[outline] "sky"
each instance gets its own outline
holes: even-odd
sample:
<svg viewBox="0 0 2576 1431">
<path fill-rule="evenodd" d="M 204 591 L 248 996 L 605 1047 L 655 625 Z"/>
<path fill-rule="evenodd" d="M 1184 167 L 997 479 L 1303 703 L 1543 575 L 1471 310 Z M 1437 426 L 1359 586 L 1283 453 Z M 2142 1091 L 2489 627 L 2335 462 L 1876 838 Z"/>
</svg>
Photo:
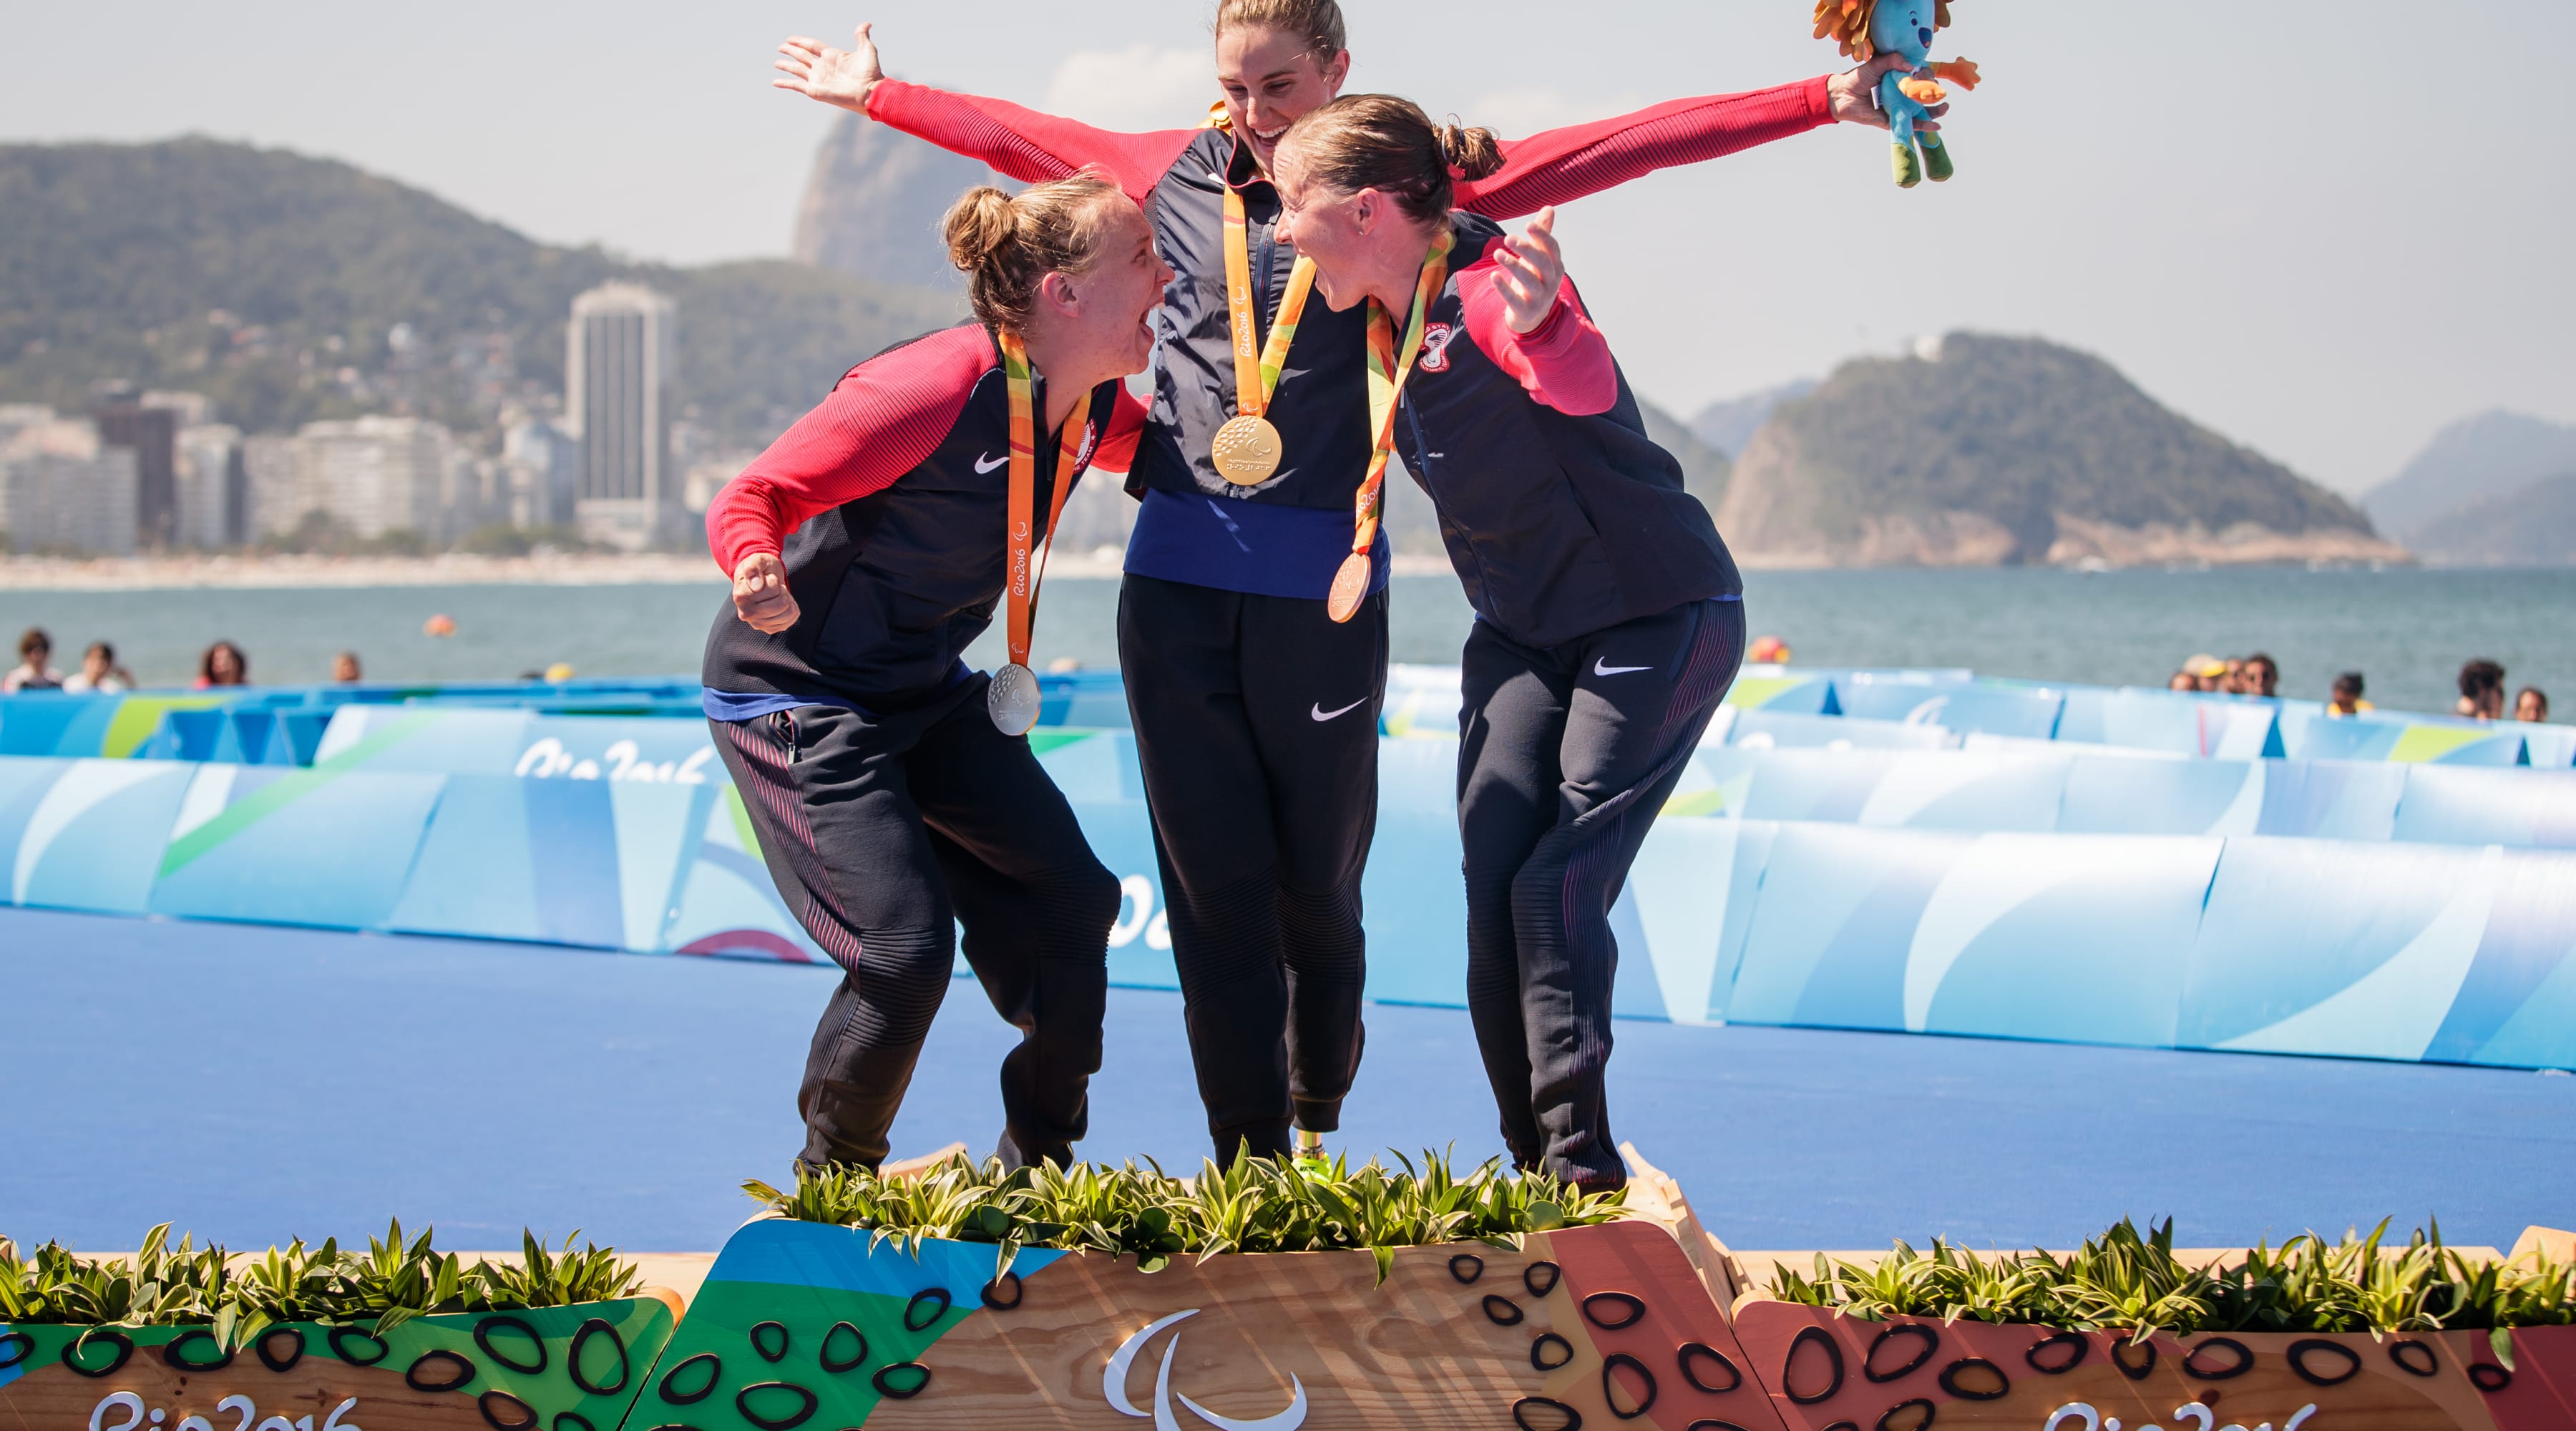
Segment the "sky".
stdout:
<svg viewBox="0 0 2576 1431">
<path fill-rule="evenodd" d="M 2564 26 L 2566 0 L 2280 5 L 2231 0 L 1959 0 L 1936 55 L 1977 59 L 1987 82 L 1950 116 L 1958 179 L 1907 193 L 1891 186 L 1885 135 L 1844 125 L 1579 201 L 1560 218 L 1568 262 L 1639 392 L 1679 413 L 1954 329 L 2040 336 L 2098 353 L 2186 415 L 2347 493 L 2384 482 L 2445 423 L 2495 407 L 2576 422 L 2576 283 L 2565 260 L 2576 221 L 2560 82 L 2545 37 Z M 338 158 L 415 185 L 539 238 L 681 263 L 784 254 L 809 161 L 834 112 L 766 85 L 771 46 L 790 32 L 841 39 L 873 18 L 890 74 L 1010 98 L 1119 128 L 1185 126 L 1214 98 L 1205 0 L 1123 0 L 1071 15 L 1024 0 L 888 5 L 873 14 L 796 0 L 451 0 L 436 6 L 277 1 L 92 0 L 16 7 L 0 49 L 0 141 L 142 140 L 193 132 Z M 1766 87 L 1838 68 L 1832 46 L 1809 38 L 1808 0 L 1613 0 L 1576 6 L 1488 0 L 1476 7 L 1348 0 L 1356 89 L 1390 90 L 1512 136 L 1674 97 Z"/>
</svg>

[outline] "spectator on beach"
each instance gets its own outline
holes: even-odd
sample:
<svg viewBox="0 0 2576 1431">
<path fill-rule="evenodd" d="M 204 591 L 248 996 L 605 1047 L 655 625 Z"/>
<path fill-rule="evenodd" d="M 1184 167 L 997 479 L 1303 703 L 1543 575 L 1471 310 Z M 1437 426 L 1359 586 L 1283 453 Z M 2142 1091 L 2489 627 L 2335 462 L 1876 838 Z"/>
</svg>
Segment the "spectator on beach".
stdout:
<svg viewBox="0 0 2576 1431">
<path fill-rule="evenodd" d="M 2176 671 L 2169 679 L 2167 689 L 2171 691 L 2196 693 L 2200 688 L 2199 679 L 2188 669 Z"/>
<path fill-rule="evenodd" d="M 2245 657 L 2239 672 L 2239 693 L 2268 699 L 2277 698 L 2280 673 L 2276 662 L 2268 654 L 2257 652 Z"/>
<path fill-rule="evenodd" d="M 49 636 L 40 628 L 28 628 L 17 645 L 21 663 L 0 677 L 0 694 L 60 689 L 63 683 L 60 675 L 50 667 L 51 644 Z"/>
<path fill-rule="evenodd" d="M 2244 679 L 2245 658 L 2232 656 L 2223 661 L 2223 670 L 2216 687 L 2219 692 L 2227 694 L 2245 694 Z"/>
<path fill-rule="evenodd" d="M 2326 715 L 2335 718 L 2351 717 L 2375 709 L 2373 703 L 2364 698 L 2365 682 L 2363 673 L 2355 671 L 2341 674 L 2333 681 L 2331 698 L 2326 708 Z"/>
<path fill-rule="evenodd" d="M 2182 669 L 2194 678 L 2193 690 L 2212 692 L 2221 690 L 2220 680 L 2228 674 L 2228 664 L 2214 656 L 2203 653 L 2188 657 Z"/>
<path fill-rule="evenodd" d="M 2464 664 L 2457 679 L 2460 697 L 2454 708 L 2456 714 L 2481 720 L 2497 720 L 2503 716 L 2506 670 L 2498 663 L 2488 658 L 2476 658 Z"/>
<path fill-rule="evenodd" d="M 215 641 L 201 656 L 199 676 L 193 684 L 196 689 L 245 686 L 249 684 L 246 655 L 236 644 L 227 639 Z"/>
<path fill-rule="evenodd" d="M 342 651 L 333 658 L 331 679 L 334 683 L 343 684 L 359 683 L 364 679 L 359 656 L 353 651 Z"/>
<path fill-rule="evenodd" d="M 2518 694 L 2515 706 L 2515 720 L 2524 723 L 2546 723 L 2548 719 L 2549 704 L 2545 693 L 2536 687 L 2525 686 Z"/>
<path fill-rule="evenodd" d="M 66 692 L 112 694 L 133 690 L 136 683 L 131 673 L 117 663 L 114 648 L 108 642 L 92 642 L 84 654 L 81 669 L 64 680 L 63 688 Z"/>
</svg>

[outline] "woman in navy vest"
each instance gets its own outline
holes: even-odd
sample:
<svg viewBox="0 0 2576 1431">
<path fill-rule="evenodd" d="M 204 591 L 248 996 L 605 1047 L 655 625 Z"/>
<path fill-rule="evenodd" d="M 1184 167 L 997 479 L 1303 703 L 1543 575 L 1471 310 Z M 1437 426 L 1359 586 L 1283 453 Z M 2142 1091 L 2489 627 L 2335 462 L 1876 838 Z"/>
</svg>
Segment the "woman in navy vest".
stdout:
<svg viewBox="0 0 2576 1431">
<path fill-rule="evenodd" d="M 1745 632 L 1739 575 L 1705 508 L 1685 491 L 1679 463 L 1647 437 L 1637 401 L 1563 271 L 1547 209 L 1516 239 L 1489 220 L 1452 209 L 1454 171 L 1471 179 L 1495 167 L 1498 147 L 1487 131 L 1437 127 L 1407 100 L 1354 95 L 1307 113 L 1282 138 L 1276 167 L 1284 237 L 1316 265 L 1316 294 L 1337 311 L 1369 309 L 1379 388 L 1393 387 L 1373 474 L 1395 447 L 1438 507 L 1444 542 L 1477 617 L 1463 653 L 1459 804 L 1469 916 L 1468 1002 L 1514 1160 L 1595 1190 L 1625 1184 L 1603 1097 L 1617 950 L 1607 918 L 1633 860 L 1741 663 Z"/>
<path fill-rule="evenodd" d="M 1038 564 L 1055 514 L 1089 466 L 1127 467 L 1145 416 L 1119 379 L 1148 364 L 1152 313 L 1171 274 L 1155 254 L 1144 213 L 1110 182 L 1080 175 L 1009 196 L 988 187 L 967 194 L 945 223 L 953 259 L 967 274 L 976 321 L 904 343 L 850 369 L 830 396 L 724 488 L 706 514 L 711 547 L 734 587 L 708 639 L 705 710 L 773 878 L 793 913 L 846 974 L 816 1030 L 799 1099 L 807 1163 L 878 1167 L 925 1034 L 950 983 L 959 942 L 985 993 L 1024 1037 L 1002 1066 L 1004 1162 L 1069 1161 L 1087 1126 L 1087 1081 L 1101 1061 L 1106 939 L 1122 897 L 1024 737 L 1037 712 L 1027 656 Z M 1010 619 L 1011 663 L 989 678 L 961 659 L 1000 607 Z"/>
</svg>

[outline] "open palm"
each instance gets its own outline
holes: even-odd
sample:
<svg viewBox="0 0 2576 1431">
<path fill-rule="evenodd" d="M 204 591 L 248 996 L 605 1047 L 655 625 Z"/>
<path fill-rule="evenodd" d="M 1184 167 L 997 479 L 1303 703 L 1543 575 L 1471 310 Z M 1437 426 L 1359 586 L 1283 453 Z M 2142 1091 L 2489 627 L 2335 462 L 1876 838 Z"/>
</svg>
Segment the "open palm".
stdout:
<svg viewBox="0 0 2576 1431">
<path fill-rule="evenodd" d="M 791 37 L 779 46 L 776 67 L 783 77 L 772 81 L 773 87 L 793 91 L 819 101 L 862 113 L 875 83 L 884 77 L 869 22 L 856 27 L 853 47 L 847 51 L 831 48 L 819 40 L 801 36 Z"/>
</svg>

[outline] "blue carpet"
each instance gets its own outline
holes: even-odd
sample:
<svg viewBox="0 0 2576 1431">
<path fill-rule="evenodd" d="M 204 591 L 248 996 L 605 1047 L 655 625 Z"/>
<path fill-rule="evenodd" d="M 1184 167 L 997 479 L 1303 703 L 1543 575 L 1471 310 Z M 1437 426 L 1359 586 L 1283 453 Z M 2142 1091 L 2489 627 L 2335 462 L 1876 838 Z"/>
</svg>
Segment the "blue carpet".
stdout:
<svg viewBox="0 0 2576 1431">
<path fill-rule="evenodd" d="M 733 1190 L 742 1177 L 778 1178 L 799 1141 L 792 1094 L 830 971 L 440 940 L 0 911 L 0 1233 L 97 1250 L 128 1248 L 161 1219 L 238 1246 L 434 1223 L 449 1247 L 511 1247 L 523 1225 L 648 1250 L 712 1250 L 753 1208 Z M 1940 1233 L 1974 1245 L 2068 1245 L 2122 1215 L 2175 1216 L 2185 1245 L 2220 1245 L 2436 1215 L 2453 1242 L 2509 1244 L 2528 1222 L 2576 1222 L 2576 1079 L 2499 1071 L 1741 1027 L 1708 1029 L 1622 1022 L 1611 1075 L 1619 1133 L 1680 1178 L 1711 1227 L 1737 1247 L 1865 1247 Z M 1378 1005 L 1342 1143 L 1356 1152 L 1450 1144 L 1474 1159 L 1499 1150 L 1468 1024 L 1459 1012 Z M 1114 991 L 1088 1156 L 1193 1169 L 1206 1146 L 1173 994 Z M 962 1138 L 982 1151 L 1000 1127 L 993 1071 L 1011 1036 L 969 983 L 955 984 L 894 1137 L 899 1156 Z"/>
</svg>

